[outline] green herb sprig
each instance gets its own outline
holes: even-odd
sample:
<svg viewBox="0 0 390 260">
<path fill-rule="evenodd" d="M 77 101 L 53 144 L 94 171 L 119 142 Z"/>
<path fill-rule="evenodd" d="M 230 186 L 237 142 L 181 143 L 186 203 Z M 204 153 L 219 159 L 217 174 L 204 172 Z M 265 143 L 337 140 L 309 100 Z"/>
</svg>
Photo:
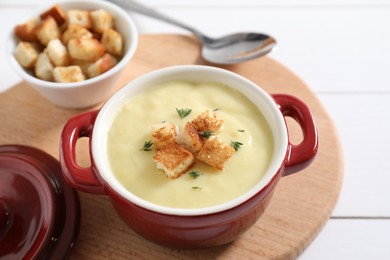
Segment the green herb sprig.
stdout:
<svg viewBox="0 0 390 260">
<path fill-rule="evenodd" d="M 176 110 L 180 117 L 182 119 L 189 115 L 192 111 L 192 109 L 186 108 L 182 108 L 180 109 L 176 108 Z"/>
<path fill-rule="evenodd" d="M 213 135 L 215 134 L 208 130 L 205 131 L 201 132 L 199 132 L 199 135 L 203 137 L 204 138 L 208 139 L 208 138 Z"/>
<path fill-rule="evenodd" d="M 152 150 L 151 146 L 152 148 L 153 143 L 150 139 L 149 141 L 145 141 L 145 142 L 142 148 L 138 149 L 141 151 L 150 151 Z"/>
<path fill-rule="evenodd" d="M 201 190 L 203 188 L 196 186 L 192 187 L 193 190 Z"/>
<path fill-rule="evenodd" d="M 189 174 L 191 178 L 192 177 L 194 179 L 195 179 L 201 175 L 202 174 L 198 171 L 193 171 L 195 170 L 191 171 Z"/>
<path fill-rule="evenodd" d="M 243 143 L 236 141 L 231 141 L 231 144 L 230 145 L 236 150 L 234 151 L 238 151 L 239 147 L 240 149 L 241 147 L 243 144 Z"/>
</svg>

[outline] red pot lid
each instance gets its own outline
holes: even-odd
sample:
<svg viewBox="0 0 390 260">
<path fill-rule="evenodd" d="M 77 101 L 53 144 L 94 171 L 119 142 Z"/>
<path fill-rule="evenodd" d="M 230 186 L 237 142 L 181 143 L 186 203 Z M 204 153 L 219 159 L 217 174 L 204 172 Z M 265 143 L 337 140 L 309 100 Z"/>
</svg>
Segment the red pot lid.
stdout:
<svg viewBox="0 0 390 260">
<path fill-rule="evenodd" d="M 42 151 L 31 147 L 15 145 L 0 146 L 0 258 L 11 259 L 63 259 L 68 257 L 79 232 L 80 218 L 80 211 L 78 194 L 67 184 L 62 175 L 60 166 L 58 161 L 49 155 Z"/>
</svg>

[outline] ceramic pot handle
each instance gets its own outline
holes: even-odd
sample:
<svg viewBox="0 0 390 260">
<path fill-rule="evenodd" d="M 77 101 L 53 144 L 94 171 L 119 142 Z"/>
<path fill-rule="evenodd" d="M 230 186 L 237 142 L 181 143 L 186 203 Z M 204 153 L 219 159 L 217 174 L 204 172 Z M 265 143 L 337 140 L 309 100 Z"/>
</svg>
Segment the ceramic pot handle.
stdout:
<svg viewBox="0 0 390 260">
<path fill-rule="evenodd" d="M 289 142 L 287 154 L 285 161 L 285 170 L 282 176 L 285 176 L 299 171 L 307 167 L 315 157 L 318 149 L 318 131 L 312 115 L 308 107 L 300 100 L 290 95 L 276 94 L 272 95 L 284 117 L 290 117 L 297 121 L 301 128 L 303 133 L 303 139 L 300 144 L 294 145 Z"/>
<path fill-rule="evenodd" d="M 93 163 L 91 167 L 85 168 L 79 166 L 76 161 L 76 146 L 77 140 L 83 137 L 91 138 L 94 124 L 98 111 L 91 111 L 71 118 L 64 126 L 61 137 L 60 152 L 60 161 L 63 174 L 68 183 L 75 189 L 85 192 L 97 194 L 105 194 L 104 187 L 95 174 Z M 90 154 L 91 162 L 94 162 L 92 157 Z"/>
</svg>

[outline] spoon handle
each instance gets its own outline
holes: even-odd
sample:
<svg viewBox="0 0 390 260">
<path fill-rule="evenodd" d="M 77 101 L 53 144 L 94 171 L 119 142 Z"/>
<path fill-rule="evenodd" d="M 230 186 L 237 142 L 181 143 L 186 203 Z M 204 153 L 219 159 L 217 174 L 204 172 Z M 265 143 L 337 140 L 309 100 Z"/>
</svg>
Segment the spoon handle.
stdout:
<svg viewBox="0 0 390 260">
<path fill-rule="evenodd" d="M 203 34 L 197 30 L 192 27 L 185 24 L 179 21 L 173 19 L 163 14 L 158 12 L 151 8 L 145 6 L 135 1 L 131 0 L 109 0 L 121 6 L 128 8 L 132 11 L 161 20 L 168 23 L 178 26 L 194 33 L 197 37 L 202 38 Z"/>
</svg>

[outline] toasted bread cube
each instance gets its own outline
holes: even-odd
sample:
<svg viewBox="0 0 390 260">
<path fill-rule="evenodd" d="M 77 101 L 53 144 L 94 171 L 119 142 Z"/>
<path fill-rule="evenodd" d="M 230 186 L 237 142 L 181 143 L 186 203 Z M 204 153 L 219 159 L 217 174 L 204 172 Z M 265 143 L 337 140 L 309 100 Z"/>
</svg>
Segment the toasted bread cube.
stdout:
<svg viewBox="0 0 390 260">
<path fill-rule="evenodd" d="M 187 122 L 184 128 L 175 138 L 176 142 L 189 151 L 193 153 L 197 152 L 201 149 L 203 144 L 202 139 L 198 132 L 192 123 L 188 122 Z"/>
<path fill-rule="evenodd" d="M 87 76 L 88 74 L 88 69 L 93 63 L 94 62 L 80 60 L 74 59 L 72 59 L 72 65 L 76 65 L 80 67 L 84 75 Z"/>
<path fill-rule="evenodd" d="M 53 17 L 49 16 L 44 20 L 42 21 L 35 27 L 35 33 L 40 43 L 45 46 L 52 40 L 54 39 L 58 39 L 60 36 L 60 30 L 58 26 Z"/>
<path fill-rule="evenodd" d="M 113 55 L 118 56 L 122 56 L 123 50 L 123 39 L 121 35 L 116 31 L 112 29 L 108 29 L 106 30 L 105 30 L 102 36 L 101 42 L 105 47 L 107 51 L 108 52 Z"/>
<path fill-rule="evenodd" d="M 219 170 L 223 170 L 225 161 L 229 159 L 234 153 L 235 152 L 234 148 L 226 144 L 217 137 L 213 136 L 208 139 L 207 140 L 203 145 L 198 154 L 197 157 L 198 160 L 203 162 L 216 168 Z"/>
<path fill-rule="evenodd" d="M 35 28 L 35 33 L 40 43 L 42 43 L 45 47 L 52 40 L 60 38 L 61 33 L 56 22 L 53 17 L 49 16 L 44 20 L 39 23 Z"/>
<path fill-rule="evenodd" d="M 80 39 L 71 39 L 68 43 L 68 50 L 72 59 L 76 59 L 81 60 L 94 62 L 100 58 L 105 53 L 105 49 L 103 45 L 99 41 L 95 39 L 90 39 L 82 38 Z"/>
<path fill-rule="evenodd" d="M 92 38 L 97 39 L 95 40 L 101 41 L 102 35 L 102 34 L 94 32 L 90 32 L 92 33 Z"/>
<path fill-rule="evenodd" d="M 158 150 L 165 146 L 169 144 L 175 143 L 175 137 L 178 131 L 178 127 L 174 124 L 169 122 L 166 122 L 162 123 L 156 124 L 152 126 L 152 141 L 156 150 Z"/>
<path fill-rule="evenodd" d="M 159 150 L 158 150 L 153 158 L 157 165 L 155 166 L 159 169 L 163 169 L 167 177 L 174 179 L 185 173 L 189 169 L 191 168 L 194 163 L 194 158 L 192 154 L 188 151 L 183 148 L 179 145 L 174 143 L 164 146 Z"/>
<path fill-rule="evenodd" d="M 107 71 L 116 65 L 118 61 L 117 60 L 116 58 L 111 55 L 107 53 L 106 53 L 99 59 L 94 63 L 88 67 L 87 72 L 87 74 L 90 78 L 95 77 Z"/>
<path fill-rule="evenodd" d="M 81 26 L 77 24 L 69 24 L 67 28 L 62 35 L 62 42 L 66 45 L 68 44 L 69 40 L 79 38 L 93 38 L 93 36 L 91 32 L 84 27 Z"/>
<path fill-rule="evenodd" d="M 34 30 L 37 25 L 39 24 L 40 20 L 41 19 L 35 18 L 31 18 L 33 19 L 29 19 L 26 23 L 18 25 L 14 29 L 16 36 L 20 38 L 20 40 L 25 41 L 37 41 L 37 37 Z"/>
<path fill-rule="evenodd" d="M 53 71 L 54 67 L 51 62 L 49 57 L 48 56 L 45 52 L 41 52 L 43 53 L 40 53 L 35 64 L 34 70 L 35 74 L 35 76 L 43 80 L 49 81 L 53 81 Z"/>
<path fill-rule="evenodd" d="M 106 30 L 112 28 L 114 28 L 114 20 L 111 14 L 108 12 L 102 9 L 91 11 L 92 29 L 93 31 L 98 33 L 102 33 Z"/>
<path fill-rule="evenodd" d="M 59 39 L 54 39 L 49 42 L 45 51 L 54 65 L 57 66 L 66 66 L 70 64 L 70 57 L 66 48 L 61 42 Z"/>
<path fill-rule="evenodd" d="M 58 26 L 60 26 L 66 22 L 66 14 L 62 8 L 57 4 L 54 5 L 54 6 L 40 15 L 40 18 L 43 20 L 50 16 L 53 17 L 56 22 Z"/>
<path fill-rule="evenodd" d="M 217 132 L 223 125 L 224 121 L 223 120 L 218 118 L 216 114 L 212 111 L 210 110 L 206 110 L 200 115 L 195 119 L 191 122 L 196 128 L 199 132 L 209 131 L 213 133 Z"/>
<path fill-rule="evenodd" d="M 62 83 L 77 82 L 85 80 L 85 77 L 82 72 L 80 67 L 76 65 L 71 65 L 73 66 L 61 67 L 56 67 L 53 69 L 53 73 L 54 81 Z"/>
<path fill-rule="evenodd" d="M 90 14 L 90 12 L 85 10 L 72 9 L 74 10 L 69 10 L 67 11 L 68 23 L 71 24 L 76 24 L 86 28 L 87 29 L 91 29 L 92 27 L 92 22 Z"/>
<path fill-rule="evenodd" d="M 33 44 L 29 42 L 26 42 L 20 41 L 14 51 L 14 55 L 16 59 L 22 67 L 27 68 L 33 68 L 36 61 L 38 57 L 39 52 L 38 51 Z"/>
</svg>

